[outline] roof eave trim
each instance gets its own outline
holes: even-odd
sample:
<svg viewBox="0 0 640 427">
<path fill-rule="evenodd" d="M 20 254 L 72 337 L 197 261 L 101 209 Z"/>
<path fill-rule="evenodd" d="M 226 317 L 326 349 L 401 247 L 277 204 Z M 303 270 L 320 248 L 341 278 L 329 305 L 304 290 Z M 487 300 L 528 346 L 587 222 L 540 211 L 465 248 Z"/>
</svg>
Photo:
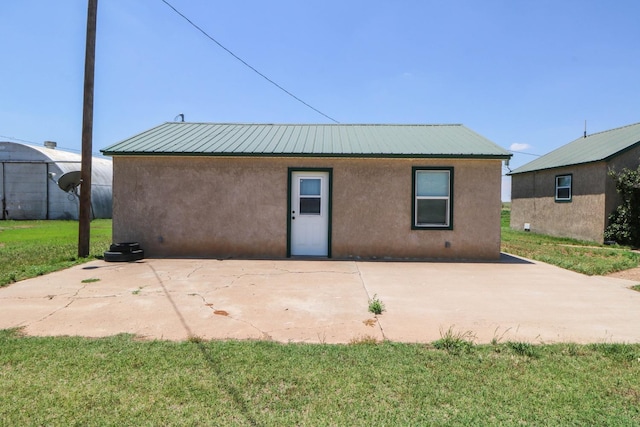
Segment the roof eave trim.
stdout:
<svg viewBox="0 0 640 427">
<path fill-rule="evenodd" d="M 495 159 L 506 160 L 511 158 L 513 154 L 424 154 L 410 153 L 402 154 L 368 153 L 350 153 L 346 154 L 334 153 L 195 153 L 173 152 L 127 152 L 109 151 L 101 150 L 103 155 L 115 157 L 120 156 L 136 156 L 159 157 L 167 157 L 171 156 L 178 157 L 264 157 L 273 158 L 277 157 L 296 158 L 304 157 L 315 158 L 458 158 L 463 159 L 467 158 L 480 159 Z"/>
<path fill-rule="evenodd" d="M 505 174 L 509 176 L 519 175 L 527 173 L 546 171 L 557 169 L 565 168 L 575 166 L 579 166 L 596 163 L 608 161 L 611 157 L 615 156 L 611 156 L 605 159 L 595 160 L 583 162 L 569 164 L 557 166 L 542 168 L 535 169 L 518 172 L 513 171 Z"/>
</svg>

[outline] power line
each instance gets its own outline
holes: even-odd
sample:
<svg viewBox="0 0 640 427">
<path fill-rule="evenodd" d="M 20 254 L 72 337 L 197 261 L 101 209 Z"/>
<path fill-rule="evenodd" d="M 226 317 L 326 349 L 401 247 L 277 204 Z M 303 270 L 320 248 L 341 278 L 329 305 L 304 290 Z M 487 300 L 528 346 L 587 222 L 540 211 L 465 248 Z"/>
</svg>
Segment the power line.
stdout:
<svg viewBox="0 0 640 427">
<path fill-rule="evenodd" d="M 538 154 L 523 152 L 521 151 L 507 150 L 513 153 L 528 155 L 531 156 L 540 157 L 543 155 Z"/>
<path fill-rule="evenodd" d="M 166 0 L 160 0 L 164 3 L 185 20 L 209 39 L 215 43 L 221 48 L 254 72 L 285 93 L 299 102 L 335 123 L 339 123 L 338 121 L 312 106 L 295 95 L 256 69 L 223 45 L 178 10 Z"/>
<path fill-rule="evenodd" d="M 32 141 L 25 140 L 9 136 L 1 135 L 0 134 L 0 138 L 9 139 L 21 142 L 26 143 L 37 145 L 37 143 Z"/>
<path fill-rule="evenodd" d="M 36 146 L 41 145 L 37 142 L 31 141 L 4 135 L 0 135 L 0 138 L 24 143 Z M 56 148 L 65 151 L 73 152 L 79 154 L 82 150 L 61 146 L 56 143 Z M 93 151 L 92 154 L 97 157 L 104 157 L 102 153 Z"/>
</svg>

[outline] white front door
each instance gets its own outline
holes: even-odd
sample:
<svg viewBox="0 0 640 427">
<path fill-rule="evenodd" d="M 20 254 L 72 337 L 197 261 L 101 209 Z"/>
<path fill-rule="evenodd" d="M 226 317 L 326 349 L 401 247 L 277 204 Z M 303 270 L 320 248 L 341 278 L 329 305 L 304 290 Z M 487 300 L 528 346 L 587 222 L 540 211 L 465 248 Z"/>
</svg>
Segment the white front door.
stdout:
<svg viewBox="0 0 640 427">
<path fill-rule="evenodd" d="M 291 178 L 291 210 L 290 214 L 291 230 L 291 255 L 322 256 L 328 256 L 329 234 L 329 172 L 299 171 L 293 171 Z"/>
</svg>

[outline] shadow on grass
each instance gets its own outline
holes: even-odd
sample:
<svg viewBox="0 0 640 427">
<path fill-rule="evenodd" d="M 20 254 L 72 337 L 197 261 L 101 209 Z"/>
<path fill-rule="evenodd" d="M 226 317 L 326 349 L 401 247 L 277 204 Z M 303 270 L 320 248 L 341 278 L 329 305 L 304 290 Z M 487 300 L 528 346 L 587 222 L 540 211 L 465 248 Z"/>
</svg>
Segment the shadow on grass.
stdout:
<svg viewBox="0 0 640 427">
<path fill-rule="evenodd" d="M 225 390 L 232 399 L 241 413 L 250 425 L 255 426 L 260 425 L 252 415 L 246 401 L 242 396 L 239 390 L 227 381 L 224 373 L 220 368 L 222 362 L 216 358 L 214 353 L 206 347 L 204 343 L 195 336 L 178 307 L 165 286 L 161 278 L 151 264 L 148 264 L 157 279 L 173 308 L 186 332 L 188 337 L 190 337 L 189 341 L 198 346 L 198 348 L 211 369 L 216 376 L 217 380 L 221 382 Z"/>
</svg>

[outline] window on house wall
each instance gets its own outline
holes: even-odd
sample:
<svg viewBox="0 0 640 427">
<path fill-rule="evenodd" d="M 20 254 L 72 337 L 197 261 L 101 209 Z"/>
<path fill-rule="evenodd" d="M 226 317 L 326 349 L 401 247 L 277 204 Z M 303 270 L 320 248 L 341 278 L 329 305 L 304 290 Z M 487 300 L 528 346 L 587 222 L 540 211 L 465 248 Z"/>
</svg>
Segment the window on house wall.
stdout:
<svg viewBox="0 0 640 427">
<path fill-rule="evenodd" d="M 572 200 L 572 174 L 566 175 L 559 175 L 555 177 L 555 201 L 560 202 L 567 202 Z"/>
<path fill-rule="evenodd" d="M 412 228 L 417 229 L 452 229 L 452 208 L 453 168 L 427 168 L 413 167 L 413 195 Z"/>
</svg>

